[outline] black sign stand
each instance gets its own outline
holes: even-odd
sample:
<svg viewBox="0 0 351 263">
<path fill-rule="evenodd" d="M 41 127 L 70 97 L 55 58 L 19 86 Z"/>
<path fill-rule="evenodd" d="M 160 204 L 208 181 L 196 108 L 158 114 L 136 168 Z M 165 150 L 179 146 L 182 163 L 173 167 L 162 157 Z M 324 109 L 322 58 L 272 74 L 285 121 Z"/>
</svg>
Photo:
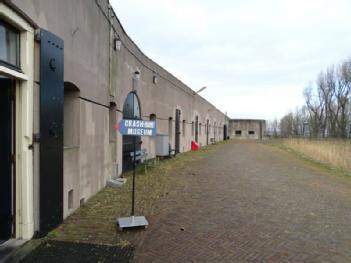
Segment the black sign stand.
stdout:
<svg viewBox="0 0 351 263">
<path fill-rule="evenodd" d="M 136 138 L 137 137 L 133 136 L 133 170 L 132 193 L 132 207 L 131 214 L 132 218 L 134 216 L 135 202 L 135 181 L 136 163 Z"/>
<path fill-rule="evenodd" d="M 137 160 L 136 143 L 136 138 L 137 137 L 133 136 L 133 163 L 132 194 L 132 205 L 131 216 L 129 217 L 118 218 L 117 224 L 118 223 L 120 229 L 122 230 L 125 228 L 129 228 L 142 227 L 147 228 L 148 224 L 148 222 L 145 217 L 146 216 L 135 216 L 135 182 L 136 164 Z M 137 119 L 135 118 L 134 105 L 134 97 L 133 99 L 133 119 Z"/>
</svg>

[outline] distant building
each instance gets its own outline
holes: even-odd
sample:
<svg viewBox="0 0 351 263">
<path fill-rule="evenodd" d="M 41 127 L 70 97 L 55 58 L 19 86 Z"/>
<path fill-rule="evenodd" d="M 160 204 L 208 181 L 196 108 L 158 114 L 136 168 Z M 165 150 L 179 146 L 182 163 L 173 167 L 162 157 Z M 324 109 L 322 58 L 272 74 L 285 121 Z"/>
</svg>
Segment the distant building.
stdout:
<svg viewBox="0 0 351 263">
<path fill-rule="evenodd" d="M 265 137 L 266 131 L 266 122 L 265 120 L 255 119 L 231 119 L 229 122 L 229 137 L 232 139 L 262 139 Z"/>
</svg>

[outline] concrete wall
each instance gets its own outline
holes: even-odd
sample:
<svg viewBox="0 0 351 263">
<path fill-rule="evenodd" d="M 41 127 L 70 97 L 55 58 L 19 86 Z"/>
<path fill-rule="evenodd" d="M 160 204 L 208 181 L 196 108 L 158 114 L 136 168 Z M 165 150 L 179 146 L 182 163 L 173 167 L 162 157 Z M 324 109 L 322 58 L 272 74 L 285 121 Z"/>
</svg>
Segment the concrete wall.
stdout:
<svg viewBox="0 0 351 263">
<path fill-rule="evenodd" d="M 80 206 L 81 201 L 86 200 L 102 188 L 109 177 L 122 173 L 122 136 L 114 130 L 114 124 L 122 119 L 123 105 L 128 93 L 132 91 L 136 71 L 140 72 L 140 78 L 134 85 L 141 104 L 141 112 L 143 119 L 149 119 L 151 114 L 156 114 L 158 134 L 170 134 L 172 147 L 174 147 L 174 124 L 176 108 L 181 110 L 181 125 L 180 148 L 181 152 L 190 150 L 191 142 L 195 138 L 194 129 L 195 116 L 199 117 L 199 140 L 200 145 L 206 145 L 206 123 L 209 119 L 209 141 L 212 137 L 216 141 L 223 140 L 223 127 L 226 122 L 225 115 L 179 80 L 160 66 L 144 55 L 128 36 L 110 8 L 107 0 L 25 0 L 13 0 L 12 2 L 28 17 L 41 28 L 46 29 L 64 39 L 65 112 L 64 183 L 64 216 L 68 215 Z M 151 158 L 155 157 L 155 138 L 143 138 L 142 148 L 146 148 Z M 122 40 L 121 50 L 113 50 L 113 41 L 117 36 Z M 73 199 L 69 208 L 69 193 L 73 189 Z M 38 159 L 38 152 L 34 155 L 36 166 Z M 152 82 L 157 75 L 157 83 Z M 39 68 L 38 62 L 34 67 Z"/>
<path fill-rule="evenodd" d="M 242 119 L 231 119 L 229 122 L 229 133 L 228 133 L 231 139 L 262 139 L 265 137 L 266 127 L 266 121 L 264 120 Z"/>
</svg>

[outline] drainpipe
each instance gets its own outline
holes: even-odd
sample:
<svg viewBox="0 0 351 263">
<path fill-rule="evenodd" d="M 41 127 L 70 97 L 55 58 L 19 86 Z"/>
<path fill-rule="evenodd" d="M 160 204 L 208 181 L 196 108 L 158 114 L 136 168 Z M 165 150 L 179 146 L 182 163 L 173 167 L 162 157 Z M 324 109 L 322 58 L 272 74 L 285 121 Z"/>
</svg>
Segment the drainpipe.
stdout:
<svg viewBox="0 0 351 263">
<path fill-rule="evenodd" d="M 113 89 L 112 84 L 112 40 L 113 30 L 112 25 L 113 21 L 112 10 L 112 5 L 111 7 L 109 0 L 108 2 L 108 9 L 109 27 L 109 90 L 110 100 L 113 99 L 113 100 L 115 99 L 115 95 L 112 89 Z"/>
</svg>

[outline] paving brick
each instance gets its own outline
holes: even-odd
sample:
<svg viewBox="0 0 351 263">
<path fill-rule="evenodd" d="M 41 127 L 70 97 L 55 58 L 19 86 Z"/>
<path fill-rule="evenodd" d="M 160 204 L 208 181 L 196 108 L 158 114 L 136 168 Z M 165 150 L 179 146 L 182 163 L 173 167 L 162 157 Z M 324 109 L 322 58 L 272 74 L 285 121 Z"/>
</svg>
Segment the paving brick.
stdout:
<svg viewBox="0 0 351 263">
<path fill-rule="evenodd" d="M 243 143 L 225 144 L 219 147 L 207 157 L 194 163 L 178 176 L 184 183 L 180 186 L 175 185 L 173 191 L 165 199 L 158 201 L 155 215 L 148 218 L 150 222 L 149 230 L 126 235 L 136 247 L 135 262 L 343 262 L 351 262 L 351 179 L 331 176 L 309 166 L 296 157 L 281 150 L 257 143 Z"/>
</svg>

